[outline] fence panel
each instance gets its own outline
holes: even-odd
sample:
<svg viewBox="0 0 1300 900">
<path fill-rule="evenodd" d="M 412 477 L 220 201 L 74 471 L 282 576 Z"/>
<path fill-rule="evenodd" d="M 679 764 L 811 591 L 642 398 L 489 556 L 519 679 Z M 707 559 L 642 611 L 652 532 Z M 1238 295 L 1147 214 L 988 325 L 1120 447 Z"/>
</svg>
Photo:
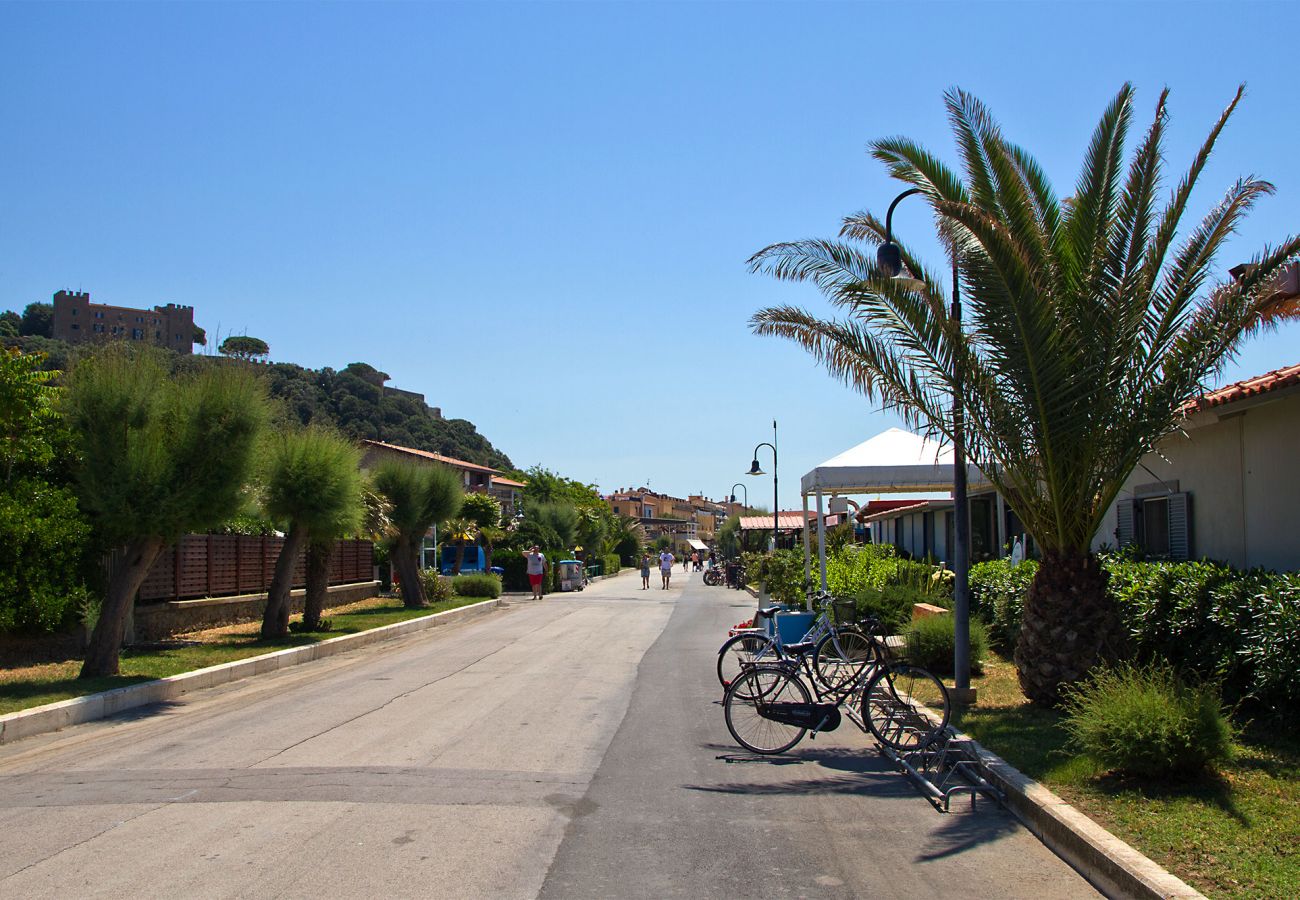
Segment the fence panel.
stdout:
<svg viewBox="0 0 1300 900">
<path fill-rule="evenodd" d="M 262 592 L 268 589 L 284 539 L 273 536 L 219 535 L 188 535 L 162 552 L 143 582 L 139 595 L 141 601 L 149 602 Z M 373 545 L 367 540 L 341 540 L 336 543 L 329 578 L 330 585 L 367 581 L 373 577 Z M 305 585 L 305 554 L 300 552 L 295 562 L 291 587 L 300 588 Z"/>
</svg>

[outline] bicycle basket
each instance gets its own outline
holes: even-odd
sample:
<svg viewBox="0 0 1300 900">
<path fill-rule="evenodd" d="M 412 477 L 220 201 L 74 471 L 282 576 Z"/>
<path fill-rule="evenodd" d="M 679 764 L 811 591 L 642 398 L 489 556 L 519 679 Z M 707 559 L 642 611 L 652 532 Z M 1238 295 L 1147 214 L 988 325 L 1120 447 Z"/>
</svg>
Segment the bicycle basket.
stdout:
<svg viewBox="0 0 1300 900">
<path fill-rule="evenodd" d="M 832 604 L 832 613 L 835 623 L 839 625 L 853 625 L 859 622 L 859 613 L 856 601 L 851 599 L 833 599 Z"/>
</svg>

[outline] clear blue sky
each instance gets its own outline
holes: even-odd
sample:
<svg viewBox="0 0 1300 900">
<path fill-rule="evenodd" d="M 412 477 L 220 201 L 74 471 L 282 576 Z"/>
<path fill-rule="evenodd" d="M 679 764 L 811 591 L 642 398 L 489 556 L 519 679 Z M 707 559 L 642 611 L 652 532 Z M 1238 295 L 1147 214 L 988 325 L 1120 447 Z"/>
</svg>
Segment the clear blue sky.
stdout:
<svg viewBox="0 0 1300 900">
<path fill-rule="evenodd" d="M 0 308 L 19 309 L 66 286 L 90 291 L 95 301 L 126 305 L 190 303 L 209 335 L 249 332 L 270 342 L 273 358 L 315 367 L 367 360 L 451 415 L 470 419 L 521 467 L 537 463 L 610 489 L 646 482 L 667 492 L 720 494 L 744 479 L 754 501 L 772 502 L 770 478 L 743 479 L 753 447 L 780 420 L 782 506 L 795 508 L 800 474 L 895 421 L 834 382 L 795 346 L 750 335 L 746 320 L 756 308 L 785 301 L 825 308 L 812 290 L 747 274 L 743 261 L 768 242 L 834 234 L 843 215 L 867 206 L 881 212 L 897 189 L 863 151 L 870 138 L 907 134 L 952 159 L 942 93 L 955 84 L 979 94 L 1068 194 L 1096 117 L 1125 79 L 1136 83 L 1144 119 L 1162 85 L 1172 87 L 1171 173 L 1180 171 L 1240 80 L 1250 92 L 1205 176 L 1195 211 L 1203 212 L 1238 175 L 1260 174 L 1277 184 L 1222 261 L 1225 268 L 1300 226 L 1295 77 L 1285 38 L 1300 27 L 1300 8 L 1287 3 L 964 3 L 948 4 L 334 4 L 0 5 Z M 1300 325 L 1250 343 L 1226 375 L 1231 380 L 1300 361 Z M 901 208 L 895 224 L 914 241 L 931 227 L 921 207 Z"/>
</svg>

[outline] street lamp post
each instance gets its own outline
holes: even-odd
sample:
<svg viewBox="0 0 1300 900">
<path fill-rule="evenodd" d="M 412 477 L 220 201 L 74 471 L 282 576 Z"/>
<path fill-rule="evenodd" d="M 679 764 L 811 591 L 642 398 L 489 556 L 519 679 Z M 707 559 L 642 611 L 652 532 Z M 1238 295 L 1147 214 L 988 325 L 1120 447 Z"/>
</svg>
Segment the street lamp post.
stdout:
<svg viewBox="0 0 1300 900">
<path fill-rule="evenodd" d="M 955 366 L 952 406 L 953 440 L 953 506 L 955 546 L 953 550 L 955 639 L 954 648 L 955 698 L 959 702 L 973 702 L 976 696 L 970 687 L 969 633 L 969 565 L 970 525 L 967 497 L 967 475 L 964 433 L 963 373 L 959 363 Z M 891 277 L 898 277 L 902 271 L 901 249 L 892 240 L 892 215 L 899 202 L 907 197 L 922 192 L 918 187 L 901 192 L 891 203 L 887 211 L 884 242 L 877 250 L 877 266 Z M 960 327 L 962 313 L 959 286 L 959 267 L 955 245 L 952 249 L 952 287 L 951 318 Z"/>
<path fill-rule="evenodd" d="M 757 445 L 754 450 L 751 468 L 746 474 L 753 476 L 766 474 L 761 469 L 757 457 L 757 450 L 765 445 L 773 451 L 773 489 L 774 493 L 773 514 L 774 525 L 770 549 L 775 552 L 779 525 L 778 480 L 778 453 L 776 445 L 776 421 L 773 420 L 773 443 L 762 442 Z"/>
</svg>

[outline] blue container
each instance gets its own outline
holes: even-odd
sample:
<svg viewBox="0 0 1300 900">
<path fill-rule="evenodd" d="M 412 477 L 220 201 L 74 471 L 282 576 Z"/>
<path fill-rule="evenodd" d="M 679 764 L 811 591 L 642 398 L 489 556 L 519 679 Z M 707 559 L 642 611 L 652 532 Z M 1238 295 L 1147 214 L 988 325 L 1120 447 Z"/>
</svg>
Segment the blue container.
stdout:
<svg viewBox="0 0 1300 900">
<path fill-rule="evenodd" d="M 774 626 L 781 644 L 791 644 L 800 642 L 810 629 L 815 619 L 815 613 L 804 611 L 784 611 L 777 614 L 774 618 L 769 620 L 768 630 L 770 635 Z"/>
</svg>

